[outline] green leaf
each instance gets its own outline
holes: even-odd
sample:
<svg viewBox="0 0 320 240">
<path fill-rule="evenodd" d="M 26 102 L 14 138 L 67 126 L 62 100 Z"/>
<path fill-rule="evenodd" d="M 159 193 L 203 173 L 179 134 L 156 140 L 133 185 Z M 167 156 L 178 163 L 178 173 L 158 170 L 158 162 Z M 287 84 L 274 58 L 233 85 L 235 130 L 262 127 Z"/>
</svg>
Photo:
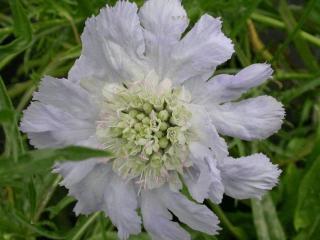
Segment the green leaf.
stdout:
<svg viewBox="0 0 320 240">
<path fill-rule="evenodd" d="M 0 46 L 0 69 L 4 67 L 8 62 L 18 54 L 27 48 L 31 44 L 32 40 L 32 31 L 31 24 L 19 0 L 11 0 L 9 1 L 13 19 L 14 34 L 16 35 L 16 39 L 9 43 L 5 45 Z"/>
<path fill-rule="evenodd" d="M 17 120 L 15 114 L 14 115 L 15 110 L 13 106 L 10 98 L 8 97 L 7 90 L 1 76 L 0 77 L 0 107 L 1 117 L 0 117 L 3 127 L 6 139 L 5 148 L 5 156 L 7 157 L 11 157 L 15 162 L 17 159 L 19 154 L 22 154 L 24 151 L 23 145 L 20 133 L 17 124 L 16 125 Z M 6 122 L 6 120 L 10 120 L 11 117 L 11 122 Z"/>
<path fill-rule="evenodd" d="M 294 225 L 296 230 L 305 229 L 311 229 L 313 224 L 317 221 L 319 221 L 320 205 L 320 184 L 319 186 L 320 178 L 320 158 L 318 158 L 313 164 L 303 179 L 301 183 L 299 188 L 298 199 L 298 203 L 295 212 L 294 221 Z"/>
<path fill-rule="evenodd" d="M 257 235 L 259 240 L 285 240 L 286 238 L 281 224 L 278 218 L 276 210 L 272 199 L 270 195 L 266 194 L 261 201 L 256 200 L 252 200 L 252 206 L 254 221 L 256 227 Z"/>
<path fill-rule="evenodd" d="M 78 161 L 90 158 L 95 158 L 110 157 L 111 155 L 108 151 L 94 149 L 83 147 L 72 146 L 59 149 L 49 149 L 33 150 L 19 156 L 20 164 L 13 164 L 10 158 L 0 158 L 0 160 L 3 164 L 0 170 L 0 186 L 1 182 L 6 183 L 9 178 L 9 180 L 15 177 L 23 178 L 24 177 L 31 176 L 34 174 L 42 172 L 49 170 L 53 163 L 57 161 Z"/>
</svg>

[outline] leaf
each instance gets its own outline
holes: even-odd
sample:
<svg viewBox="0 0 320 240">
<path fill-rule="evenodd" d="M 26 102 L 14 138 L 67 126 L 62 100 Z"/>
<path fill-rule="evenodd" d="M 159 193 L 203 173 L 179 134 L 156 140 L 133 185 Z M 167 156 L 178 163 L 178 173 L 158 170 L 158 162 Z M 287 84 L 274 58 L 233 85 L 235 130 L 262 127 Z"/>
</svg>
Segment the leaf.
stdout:
<svg viewBox="0 0 320 240">
<path fill-rule="evenodd" d="M 90 158 L 94 158 L 109 157 L 111 156 L 110 152 L 102 150 L 93 149 L 84 147 L 71 146 L 59 149 L 49 149 L 33 150 L 19 156 L 20 164 L 13 164 L 10 158 L 0 158 L 0 160 L 3 164 L 0 170 L 0 183 L 6 183 L 8 179 L 12 179 L 13 177 L 17 177 L 21 178 L 25 177 L 48 170 L 52 165 L 56 161 L 78 161 Z"/>
<path fill-rule="evenodd" d="M 14 161 L 16 161 L 18 157 L 18 155 L 24 152 L 23 144 L 22 141 L 21 136 L 16 123 L 17 121 L 15 114 L 15 110 L 13 106 L 10 98 L 8 97 L 7 90 L 1 76 L 0 77 L 0 109 L 1 115 L 0 119 L 2 119 L 4 132 L 5 134 L 6 139 L 5 148 L 5 156 L 10 157 L 12 157 Z M 10 120 L 11 117 L 11 122 L 6 122 L 6 120 Z"/>
<path fill-rule="evenodd" d="M 320 159 L 319 156 L 308 171 L 304 178 L 303 178 L 299 188 L 298 199 L 298 203 L 295 212 L 294 221 L 294 225 L 296 230 L 305 229 L 311 229 L 313 224 L 319 220 L 320 207 L 319 202 L 320 204 L 320 184 L 319 186 L 320 178 Z"/>
<path fill-rule="evenodd" d="M 276 210 L 272 199 L 270 195 L 266 194 L 261 201 L 257 200 L 252 200 L 252 206 L 254 221 L 256 227 L 257 235 L 259 240 L 285 240 L 286 238 L 281 224 L 278 218 Z"/>
<path fill-rule="evenodd" d="M 8 62 L 18 54 L 27 48 L 31 44 L 32 40 L 32 31 L 31 24 L 19 0 L 11 0 L 9 1 L 13 19 L 14 33 L 17 38 L 10 43 L 0 46 L 0 69 L 4 67 Z"/>
</svg>

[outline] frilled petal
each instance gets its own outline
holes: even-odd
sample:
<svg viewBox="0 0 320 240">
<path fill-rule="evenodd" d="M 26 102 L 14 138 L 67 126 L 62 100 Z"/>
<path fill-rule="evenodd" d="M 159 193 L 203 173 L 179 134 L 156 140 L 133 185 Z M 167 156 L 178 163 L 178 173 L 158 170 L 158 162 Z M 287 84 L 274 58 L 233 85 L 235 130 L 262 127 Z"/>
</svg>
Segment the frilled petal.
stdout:
<svg viewBox="0 0 320 240">
<path fill-rule="evenodd" d="M 136 4 L 125 1 L 118 1 L 114 7 L 107 7 L 101 10 L 98 16 L 88 19 L 83 33 L 81 37 L 83 47 L 81 55 L 69 73 L 69 77 L 72 81 L 79 82 L 85 87 L 93 91 L 100 90 L 105 81 L 112 82 L 125 82 L 139 80 L 143 79 L 145 75 L 144 53 L 145 49 L 144 40 L 137 11 L 138 11 Z"/>
<path fill-rule="evenodd" d="M 156 189 L 152 191 L 146 191 L 141 194 L 141 211 L 143 219 L 143 223 L 145 228 L 154 240 L 187 240 L 191 239 L 189 234 L 181 227 L 180 227 L 178 223 L 172 221 L 172 214 L 168 210 L 156 193 Z"/>
<path fill-rule="evenodd" d="M 277 165 L 272 164 L 266 156 L 262 154 L 254 154 L 250 156 L 238 158 L 239 159 L 227 158 L 220 161 L 219 160 L 218 167 L 220 170 L 222 178 L 223 183 L 225 187 L 225 193 L 230 196 L 237 199 L 241 199 L 256 198 L 260 199 L 265 192 L 273 188 L 277 184 L 278 180 L 281 170 L 279 170 Z"/>
<path fill-rule="evenodd" d="M 214 203 L 220 203 L 223 197 L 224 189 L 220 175 L 220 171 L 216 168 L 216 160 L 211 157 L 211 152 L 204 146 L 198 143 L 190 143 L 190 157 L 193 164 L 184 175 L 184 179 L 187 186 L 192 197 L 198 202 L 202 202 L 206 199 L 210 198 Z"/>
<path fill-rule="evenodd" d="M 196 79 L 192 79 L 186 82 L 185 82 L 184 86 L 191 92 L 192 96 L 192 103 L 203 104 L 210 106 L 213 104 L 222 103 L 238 99 L 241 95 L 250 89 L 261 84 L 267 80 L 271 78 L 273 71 L 269 64 L 253 64 L 245 68 L 235 75 L 230 75 L 224 74 L 218 75 L 214 77 L 207 82 L 203 82 Z"/>
<path fill-rule="evenodd" d="M 104 163 L 101 163 L 97 160 L 85 160 L 87 161 L 73 162 L 68 162 L 56 164 L 54 168 L 53 172 L 58 173 L 62 175 L 64 179 L 61 184 L 65 186 L 69 189 L 69 194 L 77 199 L 77 203 L 74 210 L 77 215 L 81 214 L 89 214 L 93 212 L 104 210 L 105 206 L 104 195 L 106 186 L 112 177 L 112 170 L 111 166 Z"/>
<path fill-rule="evenodd" d="M 113 223 L 118 229 L 118 234 L 120 239 L 127 239 L 130 234 L 138 234 L 141 230 L 141 221 L 136 211 L 137 205 L 137 197 L 132 183 L 128 183 L 122 179 L 112 171 L 112 166 L 108 164 L 95 159 L 77 162 L 68 162 L 56 164 L 54 168 L 53 172 L 61 174 L 64 178 L 60 185 L 62 185 L 69 189 L 69 194 L 77 199 L 78 201 L 74 209 L 76 214 L 89 214 L 98 211 L 103 211 L 109 216 Z"/>
<path fill-rule="evenodd" d="M 141 220 L 136 211 L 138 206 L 137 199 L 137 195 L 134 188 L 132 182 L 128 182 L 118 176 L 118 175 L 114 174 L 113 175 L 105 190 L 104 198 L 106 203 L 106 214 L 108 214 L 114 225 L 116 225 L 118 229 L 118 235 L 120 239 L 128 239 L 130 234 L 136 234 L 140 233 L 141 229 Z"/>
<path fill-rule="evenodd" d="M 180 193 L 171 191 L 168 187 L 163 187 L 157 190 L 158 198 L 160 198 L 165 207 L 169 209 L 174 215 L 178 217 L 179 220 L 195 230 L 196 230 L 210 234 L 216 234 L 220 227 L 218 226 L 219 222 L 217 216 L 212 213 L 210 209 L 203 205 L 195 203 L 189 200 L 183 195 Z"/>
<path fill-rule="evenodd" d="M 228 152 L 227 145 L 223 138 L 219 137 L 216 129 L 212 122 L 206 109 L 202 106 L 193 104 L 189 104 L 188 109 L 192 114 L 191 122 L 192 126 L 191 128 L 197 138 L 196 142 L 200 142 L 204 146 L 211 151 L 214 158 L 223 158 L 227 156 Z"/>
<path fill-rule="evenodd" d="M 54 147 L 59 147 L 72 144 L 85 145 L 87 144 L 82 144 L 90 139 L 95 132 L 95 122 L 98 116 L 98 104 L 93 101 L 86 90 L 83 89 L 78 85 L 66 79 L 57 79 L 49 77 L 45 77 L 42 81 L 38 92 L 34 93 L 33 101 L 29 107 L 24 112 L 20 127 L 23 132 L 27 133 L 32 145 L 36 146 L 37 148 Z"/>
<path fill-rule="evenodd" d="M 190 79 L 194 79 L 200 82 L 203 80 L 207 80 L 213 73 L 216 67 L 231 58 L 234 51 L 232 41 L 225 36 L 221 30 L 221 20 L 205 14 L 200 19 L 195 25 L 175 47 L 172 52 L 170 63 L 170 69 L 169 78 L 173 80 L 177 84 L 182 83 Z"/>
<path fill-rule="evenodd" d="M 214 106 L 210 109 L 210 116 L 219 133 L 230 136 L 237 137 L 244 140 L 263 139 L 268 137 L 278 131 L 281 127 L 285 113 L 282 104 L 270 96 L 261 96 L 237 102 L 226 103 L 222 105 Z"/>
<path fill-rule="evenodd" d="M 188 25 L 188 19 L 185 11 L 181 4 L 181 0 L 148 0 L 141 8 L 139 14 L 142 25 L 144 29 L 144 34 L 146 45 L 146 55 L 161 78 L 165 76 L 171 63 L 169 57 L 175 44 L 180 40 L 181 35 L 185 30 Z"/>
</svg>

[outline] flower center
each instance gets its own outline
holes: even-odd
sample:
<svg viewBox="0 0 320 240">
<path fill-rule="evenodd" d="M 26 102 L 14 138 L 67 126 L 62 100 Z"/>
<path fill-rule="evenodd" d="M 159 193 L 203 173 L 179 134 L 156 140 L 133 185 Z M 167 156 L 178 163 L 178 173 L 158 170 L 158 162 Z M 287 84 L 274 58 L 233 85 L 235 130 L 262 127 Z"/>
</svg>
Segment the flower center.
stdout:
<svg viewBox="0 0 320 240">
<path fill-rule="evenodd" d="M 178 98 L 180 90 L 173 90 L 159 96 L 151 93 L 140 88 L 128 89 L 125 87 L 119 87 L 113 90 L 111 96 L 109 91 L 105 96 L 107 100 L 105 110 L 102 115 L 102 120 L 97 126 L 97 135 L 101 142 L 108 148 L 115 153 L 116 158 L 113 161 L 113 169 L 122 176 L 129 179 L 136 178 L 138 183 L 144 188 L 151 189 L 160 186 L 164 183 L 177 178 L 177 174 L 183 172 L 183 167 L 189 167 L 190 163 L 187 160 L 187 146 L 190 134 L 190 123 L 191 113 L 187 110 L 182 101 Z"/>
</svg>

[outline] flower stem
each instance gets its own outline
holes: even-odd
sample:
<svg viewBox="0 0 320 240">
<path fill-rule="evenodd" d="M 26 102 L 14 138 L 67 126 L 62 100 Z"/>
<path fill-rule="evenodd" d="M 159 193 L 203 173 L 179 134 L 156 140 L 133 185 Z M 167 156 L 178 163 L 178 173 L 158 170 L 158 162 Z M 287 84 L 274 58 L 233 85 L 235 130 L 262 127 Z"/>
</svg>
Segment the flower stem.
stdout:
<svg viewBox="0 0 320 240">
<path fill-rule="evenodd" d="M 209 201 L 209 205 L 216 214 L 221 221 L 224 226 L 231 232 L 233 236 L 240 240 L 246 240 L 247 238 L 247 237 L 244 231 L 240 228 L 233 225 L 228 218 L 224 213 L 221 208 L 217 205 L 210 202 Z"/>
<path fill-rule="evenodd" d="M 279 20 L 263 15 L 256 12 L 255 12 L 251 15 L 251 19 L 252 19 L 259 22 L 264 23 L 270 26 L 277 27 L 283 29 L 285 29 L 286 28 L 285 23 Z M 300 30 L 298 33 L 303 39 L 308 41 L 311 43 L 320 47 L 320 38 L 317 37 L 307 32 Z"/>
</svg>

